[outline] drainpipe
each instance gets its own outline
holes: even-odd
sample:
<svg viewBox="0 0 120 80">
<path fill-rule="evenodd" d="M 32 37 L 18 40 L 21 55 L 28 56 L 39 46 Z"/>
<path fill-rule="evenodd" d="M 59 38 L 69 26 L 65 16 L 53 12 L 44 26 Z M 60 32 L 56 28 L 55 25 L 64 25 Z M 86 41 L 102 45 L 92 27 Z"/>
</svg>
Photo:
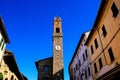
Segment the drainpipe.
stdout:
<svg viewBox="0 0 120 80">
<path fill-rule="evenodd" d="M 107 59 L 106 59 L 104 50 L 102 42 L 99 31 L 99 29 L 95 29 L 97 30 L 100 41 L 101 47 L 102 47 L 102 51 L 104 56 L 106 65 L 108 64 L 107 61 Z"/>
</svg>

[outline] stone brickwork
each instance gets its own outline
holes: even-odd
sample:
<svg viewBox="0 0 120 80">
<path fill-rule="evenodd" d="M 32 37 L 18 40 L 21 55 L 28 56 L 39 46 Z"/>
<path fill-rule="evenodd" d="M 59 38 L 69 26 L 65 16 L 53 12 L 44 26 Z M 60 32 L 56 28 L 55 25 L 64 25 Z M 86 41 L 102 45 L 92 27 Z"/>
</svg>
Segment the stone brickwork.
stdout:
<svg viewBox="0 0 120 80">
<path fill-rule="evenodd" d="M 45 58 L 47 59 L 40 60 L 36 62 L 35 62 L 38 72 L 38 80 L 52 80 L 53 76 L 52 78 L 53 74 L 52 75 L 53 70 L 52 67 L 53 69 L 53 58 L 51 57 L 49 58 Z"/>
<path fill-rule="evenodd" d="M 64 80 L 63 73 L 63 50 L 62 37 L 62 33 L 61 18 L 59 17 L 55 17 L 54 20 L 54 25 L 53 40 L 53 74 L 54 80 L 57 80 L 55 79 L 60 80 Z"/>
<path fill-rule="evenodd" d="M 38 60 L 40 61 L 35 62 L 38 72 L 38 80 L 64 80 L 64 76 L 63 61 L 63 50 L 62 35 L 62 29 L 61 18 L 59 17 L 55 17 L 54 20 L 54 27 L 52 41 L 53 39 L 53 57 L 44 59 L 42 60 Z"/>
</svg>

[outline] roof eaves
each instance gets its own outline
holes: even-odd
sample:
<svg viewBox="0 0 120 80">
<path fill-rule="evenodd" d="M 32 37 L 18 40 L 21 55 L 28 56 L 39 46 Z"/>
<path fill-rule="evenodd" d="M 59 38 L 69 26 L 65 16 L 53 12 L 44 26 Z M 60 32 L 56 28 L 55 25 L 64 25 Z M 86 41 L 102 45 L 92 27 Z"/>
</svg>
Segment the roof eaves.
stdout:
<svg viewBox="0 0 120 80">
<path fill-rule="evenodd" d="M 87 40 L 86 41 L 85 45 L 87 45 L 89 41 L 89 40 L 93 34 L 93 33 L 96 29 L 98 23 L 101 18 L 101 17 L 103 14 L 101 13 L 103 13 L 107 3 L 108 3 L 109 0 L 101 0 L 101 3 L 98 11 L 97 16 L 94 23 L 90 33 Z"/>
<path fill-rule="evenodd" d="M 84 38 L 85 34 L 84 32 L 82 35 L 83 36 L 81 36 L 76 48 L 74 54 L 70 63 L 69 66 L 69 68 L 72 63 L 76 55 L 78 50 L 83 38 Z"/>
<path fill-rule="evenodd" d="M 2 34 L 3 35 L 6 42 L 9 43 L 10 43 L 10 41 L 8 37 L 8 35 L 4 26 L 1 16 L 0 17 L 0 27 Z"/>
</svg>

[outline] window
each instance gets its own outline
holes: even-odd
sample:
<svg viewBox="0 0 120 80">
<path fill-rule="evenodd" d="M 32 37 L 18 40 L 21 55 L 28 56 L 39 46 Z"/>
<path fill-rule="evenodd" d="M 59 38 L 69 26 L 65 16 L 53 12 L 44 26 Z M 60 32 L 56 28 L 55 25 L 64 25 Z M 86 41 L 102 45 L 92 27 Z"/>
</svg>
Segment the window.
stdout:
<svg viewBox="0 0 120 80">
<path fill-rule="evenodd" d="M 14 80 L 14 76 L 12 75 L 10 80 Z"/>
<path fill-rule="evenodd" d="M 113 15 L 113 17 L 116 18 L 119 12 L 119 9 L 118 11 L 117 7 L 113 1 L 113 3 L 111 8 Z"/>
<path fill-rule="evenodd" d="M 87 73 L 85 69 L 85 78 L 87 78 Z"/>
<path fill-rule="evenodd" d="M 7 75 L 8 71 L 6 70 L 5 69 L 4 74 Z"/>
<path fill-rule="evenodd" d="M 50 67 L 46 65 L 43 67 L 43 71 L 45 72 L 49 72 L 50 71 Z"/>
<path fill-rule="evenodd" d="M 3 43 L 1 50 L 5 49 L 4 48 L 5 43 Z"/>
<path fill-rule="evenodd" d="M 102 60 L 103 59 L 99 58 L 99 63 L 100 69 L 103 67 Z"/>
<path fill-rule="evenodd" d="M 91 47 L 91 52 L 93 55 L 94 52 L 92 44 Z"/>
<path fill-rule="evenodd" d="M 98 47 L 97 39 L 94 40 L 95 46 L 96 50 Z"/>
<path fill-rule="evenodd" d="M 85 61 L 85 56 L 83 52 L 83 61 Z"/>
<path fill-rule="evenodd" d="M 60 29 L 58 28 L 56 28 L 56 33 L 60 33 Z"/>
<path fill-rule="evenodd" d="M 79 59 L 79 66 L 81 66 L 81 61 Z"/>
<path fill-rule="evenodd" d="M 85 50 L 86 58 L 88 57 L 87 50 L 88 49 Z"/>
<path fill-rule="evenodd" d="M 3 37 L 0 42 L 0 47 L 3 41 Z"/>
<path fill-rule="evenodd" d="M 5 80 L 8 80 L 8 78 L 5 78 Z"/>
<path fill-rule="evenodd" d="M 74 69 L 74 74 L 76 71 L 74 67 Z"/>
<path fill-rule="evenodd" d="M 76 64 L 75 68 L 76 66 L 76 71 L 77 71 L 79 67 L 78 68 L 78 64 Z"/>
<path fill-rule="evenodd" d="M 111 46 L 108 50 L 111 62 L 114 61 L 115 58 L 114 57 L 113 52 Z"/>
<path fill-rule="evenodd" d="M 91 75 L 90 72 L 90 68 L 88 66 L 88 75 L 90 76 Z"/>
<path fill-rule="evenodd" d="M 77 64 L 77 71 L 79 68 L 79 61 Z"/>
<path fill-rule="evenodd" d="M 107 33 L 104 25 L 103 24 L 102 30 L 104 38 L 105 37 Z"/>
<path fill-rule="evenodd" d="M 94 69 L 96 74 L 98 71 L 97 70 L 97 66 L 95 62 L 94 65 Z"/>
</svg>

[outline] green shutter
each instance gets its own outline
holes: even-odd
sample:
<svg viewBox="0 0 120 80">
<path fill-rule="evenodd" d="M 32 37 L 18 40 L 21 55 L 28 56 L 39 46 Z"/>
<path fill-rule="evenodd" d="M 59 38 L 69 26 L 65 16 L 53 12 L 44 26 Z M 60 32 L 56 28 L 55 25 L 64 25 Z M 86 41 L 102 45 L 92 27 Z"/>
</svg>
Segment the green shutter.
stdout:
<svg viewBox="0 0 120 80">
<path fill-rule="evenodd" d="M 0 80 L 4 79 L 3 78 L 3 76 L 1 72 L 0 74 Z"/>
<path fill-rule="evenodd" d="M 1 38 L 0 42 L 0 46 L 1 46 L 3 38 L 2 40 Z"/>
</svg>

